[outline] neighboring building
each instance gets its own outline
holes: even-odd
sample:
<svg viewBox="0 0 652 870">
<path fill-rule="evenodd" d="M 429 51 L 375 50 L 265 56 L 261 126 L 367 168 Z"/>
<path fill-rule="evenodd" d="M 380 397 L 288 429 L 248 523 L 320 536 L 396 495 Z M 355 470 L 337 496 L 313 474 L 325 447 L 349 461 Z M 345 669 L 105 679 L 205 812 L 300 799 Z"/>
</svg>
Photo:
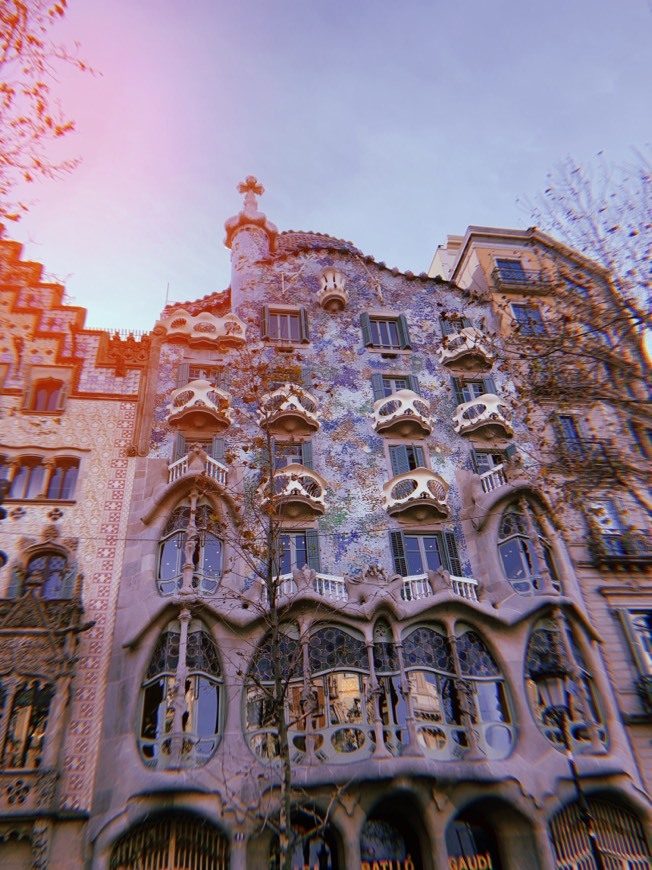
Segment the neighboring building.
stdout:
<svg viewBox="0 0 652 870">
<path fill-rule="evenodd" d="M 639 466 L 650 459 L 650 424 L 633 397 L 627 417 L 621 407 L 557 408 L 542 395 L 533 410 L 518 391 L 520 368 L 501 356 L 502 339 L 544 330 L 560 273 L 618 310 L 605 272 L 540 233 L 473 228 L 437 251 L 430 278 L 388 269 L 346 242 L 315 233 L 279 232 L 257 208 L 261 186 L 251 177 L 241 187 L 246 205 L 226 226 L 233 270 L 229 290 L 166 308 L 151 333 L 136 340 L 83 328 L 83 311 L 61 304 L 62 288 L 40 283 L 39 267 L 19 261 L 19 245 L 0 241 L 3 335 L 0 357 L 1 465 L 11 483 L 0 533 L 9 560 L 1 575 L 0 645 L 0 865 L 10 867 L 177 868 L 259 870 L 274 865 L 274 835 L 263 818 L 278 772 L 277 743 L 264 692 L 271 679 L 265 588 L 254 573 L 245 504 L 271 505 L 278 511 L 280 610 L 287 637 L 287 704 L 293 780 L 304 796 L 297 827 L 325 819 L 324 831 L 308 839 L 296 867 L 440 870 L 591 868 L 591 845 L 564 744 L 577 767 L 606 867 L 649 867 L 652 607 L 647 580 L 652 562 L 640 476 L 601 481 L 587 526 L 575 508 L 557 509 L 564 476 L 545 470 L 555 437 L 560 455 L 584 458 L 589 424 L 604 426 Z M 259 476 L 266 443 L 273 454 L 273 495 Z M 546 688 L 563 688 L 567 717 L 546 702 Z M 636 340 L 625 334 L 626 354 L 639 362 Z"/>
</svg>

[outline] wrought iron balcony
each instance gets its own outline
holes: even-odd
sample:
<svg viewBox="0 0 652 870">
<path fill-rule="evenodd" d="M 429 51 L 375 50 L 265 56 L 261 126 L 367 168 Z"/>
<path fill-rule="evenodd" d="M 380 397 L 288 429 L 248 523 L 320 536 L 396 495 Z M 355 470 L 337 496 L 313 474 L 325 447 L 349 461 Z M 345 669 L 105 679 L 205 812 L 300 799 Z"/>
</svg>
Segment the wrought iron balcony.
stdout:
<svg viewBox="0 0 652 870">
<path fill-rule="evenodd" d="M 168 413 L 168 423 L 173 426 L 189 426 L 193 428 L 209 430 L 214 433 L 219 433 L 227 429 L 232 424 L 232 412 L 230 408 L 230 395 L 224 391 L 214 386 L 207 379 L 198 379 L 174 390 L 171 395 L 171 400 L 167 407 Z"/>
<path fill-rule="evenodd" d="M 323 515 L 326 509 L 325 494 L 327 483 L 320 475 L 298 463 L 293 463 L 274 473 L 270 492 L 270 478 L 263 480 L 259 489 L 264 505 L 272 501 L 275 514 L 291 520 L 311 520 Z"/>
<path fill-rule="evenodd" d="M 513 430 L 508 418 L 509 412 L 507 407 L 496 394 L 487 393 L 470 401 L 458 405 L 456 412 L 452 419 L 456 433 L 462 435 L 467 435 L 481 431 L 484 436 L 491 437 L 513 437 Z"/>
<path fill-rule="evenodd" d="M 455 334 L 444 337 L 440 346 L 437 351 L 441 364 L 465 371 L 485 371 L 492 367 L 494 357 L 488 347 L 484 335 L 474 327 L 465 327 Z"/>
<path fill-rule="evenodd" d="M 545 293 L 549 291 L 550 287 L 550 281 L 547 273 L 543 270 L 529 270 L 521 268 L 512 269 L 496 267 L 492 272 L 492 281 L 495 288 L 504 292 L 515 291 L 519 292 L 526 288 L 528 293 Z"/>
<path fill-rule="evenodd" d="M 308 435 L 313 434 L 321 427 L 316 415 L 318 409 L 318 400 L 304 389 L 294 384 L 286 384 L 263 397 L 258 415 L 260 425 L 275 434 Z"/>
<path fill-rule="evenodd" d="M 171 484 L 185 475 L 194 472 L 203 473 L 221 486 L 226 487 L 228 483 L 228 469 L 219 462 L 206 454 L 194 461 L 195 454 L 189 453 L 168 465 L 168 484 Z"/>
<path fill-rule="evenodd" d="M 594 561 L 597 565 L 601 565 L 614 567 L 620 565 L 631 567 L 642 566 L 652 564 L 652 540 L 649 533 L 645 531 L 631 528 L 616 530 L 592 529 L 589 536 L 589 548 Z"/>
<path fill-rule="evenodd" d="M 379 434 L 406 437 L 424 437 L 430 434 L 432 428 L 429 417 L 430 409 L 429 403 L 411 390 L 402 389 L 387 397 L 377 400 L 374 404 L 374 429 Z"/>
<path fill-rule="evenodd" d="M 191 345 L 216 345 L 224 348 L 241 346 L 246 340 L 246 331 L 245 324 L 234 314 L 230 312 L 221 318 L 207 312 L 202 312 L 197 315 L 192 315 L 184 309 L 178 309 L 165 318 L 158 322 L 157 326 L 164 327 L 170 340 L 185 340 Z"/>
<path fill-rule="evenodd" d="M 339 271 L 332 269 L 328 269 L 323 274 L 321 278 L 321 286 L 317 296 L 318 301 L 322 308 L 331 312 L 336 312 L 344 309 L 348 301 L 348 292 L 345 286 L 345 278 Z"/>
<path fill-rule="evenodd" d="M 382 486 L 385 503 L 385 508 L 391 516 L 396 516 L 401 520 L 421 522 L 446 518 L 450 512 L 446 502 L 449 485 L 437 474 L 426 468 L 419 468 L 396 476 Z"/>
</svg>

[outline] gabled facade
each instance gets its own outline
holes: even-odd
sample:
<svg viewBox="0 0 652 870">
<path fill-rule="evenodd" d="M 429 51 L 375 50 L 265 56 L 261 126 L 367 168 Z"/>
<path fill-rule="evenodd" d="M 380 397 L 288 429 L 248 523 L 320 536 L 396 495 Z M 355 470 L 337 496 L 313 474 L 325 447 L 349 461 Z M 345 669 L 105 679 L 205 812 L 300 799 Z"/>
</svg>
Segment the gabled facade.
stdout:
<svg viewBox="0 0 652 870">
<path fill-rule="evenodd" d="M 278 736 L 264 700 L 272 676 L 267 592 L 242 540 L 248 503 L 274 518 L 280 541 L 274 566 L 287 662 L 287 720 L 293 781 L 303 796 L 294 821 L 298 828 L 324 823 L 295 854 L 295 867 L 445 870 L 589 867 L 591 848 L 565 745 L 587 794 L 599 848 L 622 866 L 643 867 L 649 859 L 649 723 L 639 695 L 650 649 L 644 549 L 613 579 L 615 553 L 589 550 L 580 517 L 559 512 L 551 479 L 537 476 L 539 443 L 498 338 L 510 328 L 502 299 L 518 283 L 518 305 L 549 298 L 538 256 L 553 256 L 553 240 L 509 231 L 477 231 L 439 251 L 431 276 L 391 271 L 346 242 L 315 233 L 280 232 L 258 209 L 261 186 L 252 177 L 243 182 L 244 208 L 226 224 L 233 276 L 227 292 L 167 307 L 148 337 L 123 341 L 83 329 L 83 313 L 60 304 L 60 289 L 23 317 L 22 280 L 9 276 L 3 287 L 11 329 L 26 341 L 7 344 L 3 442 L 11 483 L 2 530 L 8 554 L 0 614 L 40 613 L 42 621 L 68 619 L 55 673 L 7 662 L 1 680 L 40 679 L 34 696 L 53 681 L 61 713 L 40 723 L 52 748 L 37 764 L 26 752 L 18 779 L 49 772 L 55 784 L 48 808 L 48 841 L 39 847 L 43 814 L 29 804 L 18 814 L 8 797 L 2 809 L 5 855 L 26 868 L 30 848 L 47 867 L 261 869 L 275 864 L 274 818 L 279 777 Z M 89 722 L 74 816 L 67 778 L 80 734 L 78 693 L 94 689 L 83 708 Z M 569 704 L 562 724 L 542 692 L 546 673 L 560 678 Z M 12 624 L 36 660 L 38 635 L 24 630 L 25 615 Z M 56 341 L 38 322 L 60 323 Z M 591 282 L 609 278 L 584 262 Z M 58 557 L 63 579 L 49 581 Z"/>
</svg>

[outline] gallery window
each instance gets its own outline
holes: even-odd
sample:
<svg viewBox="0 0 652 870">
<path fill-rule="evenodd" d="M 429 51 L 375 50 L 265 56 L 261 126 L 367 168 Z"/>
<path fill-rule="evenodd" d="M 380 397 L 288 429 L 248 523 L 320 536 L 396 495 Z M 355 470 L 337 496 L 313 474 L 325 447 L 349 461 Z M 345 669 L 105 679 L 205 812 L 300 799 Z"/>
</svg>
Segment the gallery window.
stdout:
<svg viewBox="0 0 652 870">
<path fill-rule="evenodd" d="M 46 495 L 46 499 L 61 500 L 70 500 L 73 498 L 79 470 L 79 460 L 75 458 L 63 457 L 55 460 L 48 484 Z"/>
<path fill-rule="evenodd" d="M 14 472 L 9 491 L 9 498 L 13 499 L 30 500 L 38 498 L 43 492 L 46 469 L 43 464 L 41 456 L 24 456 L 19 459 Z"/>
<path fill-rule="evenodd" d="M 172 513 L 164 529 L 158 555 L 158 588 L 161 595 L 172 595 L 181 588 L 183 581 L 183 569 L 188 559 L 187 546 L 191 546 L 189 562 L 192 566 L 192 586 L 199 594 L 212 595 L 217 590 L 223 569 L 223 543 L 217 533 L 212 508 L 208 503 L 198 505 L 193 513 L 190 503 L 179 505 Z"/>
<path fill-rule="evenodd" d="M 217 647 L 206 627 L 199 620 L 175 620 L 169 624 L 158 640 L 143 683 L 139 745 L 142 758 L 148 766 L 174 768 L 204 765 L 216 749 L 222 716 L 222 680 Z M 183 678 L 183 686 L 178 685 Z"/>
<path fill-rule="evenodd" d="M 54 694 L 54 688 L 51 684 L 38 679 L 24 679 L 12 686 L 0 684 L 0 722 L 7 717 L 7 724 L 0 762 L 0 767 L 7 769 L 38 769 L 41 764 L 50 705 Z"/>
<path fill-rule="evenodd" d="M 523 594 L 530 594 L 540 590 L 542 570 L 544 565 L 550 575 L 554 587 L 560 591 L 561 584 L 550 543 L 544 535 L 539 522 L 533 512 L 529 510 L 529 518 L 526 517 L 521 507 L 509 506 L 503 514 L 498 532 L 498 549 L 504 573 L 516 592 Z M 536 535 L 540 556 L 534 542 Z"/>
</svg>

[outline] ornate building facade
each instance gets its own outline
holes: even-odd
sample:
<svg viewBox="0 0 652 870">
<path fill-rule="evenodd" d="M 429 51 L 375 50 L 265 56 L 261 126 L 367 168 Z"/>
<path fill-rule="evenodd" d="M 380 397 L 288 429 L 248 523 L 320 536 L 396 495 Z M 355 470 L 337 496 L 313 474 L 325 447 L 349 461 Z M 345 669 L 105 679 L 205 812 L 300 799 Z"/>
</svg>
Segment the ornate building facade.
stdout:
<svg viewBox="0 0 652 870">
<path fill-rule="evenodd" d="M 291 769 L 296 868 L 460 870 L 649 867 L 652 640 L 649 522 L 645 510 L 652 430 L 636 373 L 645 363 L 606 273 L 541 233 L 474 228 L 438 249 L 429 275 L 398 272 L 329 235 L 279 231 L 258 209 L 259 183 L 243 182 L 244 208 L 225 224 L 233 274 L 227 291 L 166 308 L 150 333 L 137 339 L 84 328 L 84 311 L 62 303 L 62 288 L 42 282 L 40 267 L 20 260 L 20 246 L 0 240 L 3 336 L 0 348 L 1 468 L 8 490 L 0 532 L 7 561 L 0 578 L 0 864 L 4 867 L 245 869 L 277 866 L 280 768 Z M 624 404 L 591 395 L 555 401 L 542 387 L 527 391 L 523 340 L 534 345 L 568 302 L 559 282 L 590 295 L 610 315 L 601 327 L 626 364 L 608 376 L 631 400 Z M 272 708 L 281 659 L 286 756 Z M 613 441 L 625 459 L 603 462 Z M 577 471 L 603 469 L 598 480 Z"/>
</svg>

